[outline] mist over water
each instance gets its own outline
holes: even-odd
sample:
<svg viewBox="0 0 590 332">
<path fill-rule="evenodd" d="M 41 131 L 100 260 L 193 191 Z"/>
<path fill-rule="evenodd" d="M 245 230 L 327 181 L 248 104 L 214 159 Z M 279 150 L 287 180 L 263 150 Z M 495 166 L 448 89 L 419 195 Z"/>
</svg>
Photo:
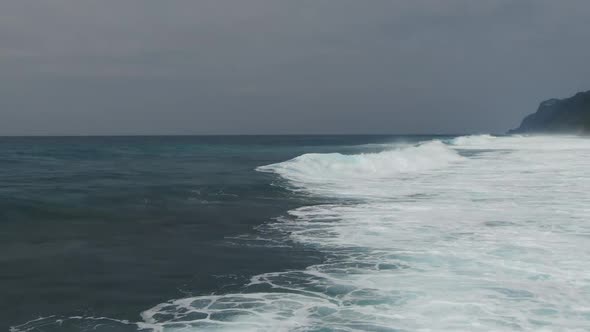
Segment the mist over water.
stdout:
<svg viewBox="0 0 590 332">
<path fill-rule="evenodd" d="M 258 172 L 274 174 L 277 184 L 318 202 L 293 209 L 244 238 L 279 242 L 287 240 L 321 252 L 326 257 L 323 262 L 298 269 L 257 274 L 239 291 L 183 298 L 162 303 L 142 312 L 140 321 L 123 321 L 115 318 L 49 317 L 12 327 L 13 331 L 42 331 L 60 326 L 67 329 L 83 321 L 89 326 L 122 330 L 169 331 L 463 331 L 586 331 L 590 325 L 590 183 L 590 139 L 580 137 L 516 136 L 497 137 L 483 135 L 425 140 L 418 143 L 393 143 L 376 150 L 367 145 L 352 153 L 307 153 L 283 162 L 257 167 Z"/>
</svg>

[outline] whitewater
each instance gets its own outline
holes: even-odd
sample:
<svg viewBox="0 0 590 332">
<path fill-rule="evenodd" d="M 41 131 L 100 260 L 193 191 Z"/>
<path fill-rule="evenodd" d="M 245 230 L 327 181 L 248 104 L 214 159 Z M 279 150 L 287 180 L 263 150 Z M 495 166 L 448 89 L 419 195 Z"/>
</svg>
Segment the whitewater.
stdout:
<svg viewBox="0 0 590 332">
<path fill-rule="evenodd" d="M 275 174 L 278 184 L 302 194 L 333 199 L 336 203 L 300 207 L 264 227 L 267 234 L 286 234 L 289 239 L 320 251 L 328 257 L 323 263 L 300 270 L 275 272 L 254 276 L 243 292 L 184 298 L 163 303 L 143 312 L 141 322 L 120 322 L 147 331 L 446 331 L 589 331 L 590 324 L 590 139 L 572 136 L 501 136 L 479 135 L 427 141 L 416 144 L 392 144 L 379 152 L 351 154 L 307 154 L 276 164 L 259 167 L 257 171 Z M 41 320 L 14 327 L 12 331 L 34 331 Z M 70 317 L 103 322 L 108 318 Z"/>
</svg>

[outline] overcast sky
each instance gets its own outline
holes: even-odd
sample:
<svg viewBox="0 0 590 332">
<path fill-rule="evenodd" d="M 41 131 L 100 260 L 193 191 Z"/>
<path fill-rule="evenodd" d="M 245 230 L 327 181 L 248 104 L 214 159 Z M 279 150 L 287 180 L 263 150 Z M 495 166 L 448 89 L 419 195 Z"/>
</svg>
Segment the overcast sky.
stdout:
<svg viewBox="0 0 590 332">
<path fill-rule="evenodd" d="M 518 125 L 523 116 L 534 111 L 540 101 L 553 97 L 565 97 L 590 88 L 590 0 L 409 0 L 405 1 L 387 0 L 140 0 L 4 0 L 0 2 L 0 135 L 89 134 L 147 134 L 428 133 L 503 132 Z"/>
</svg>

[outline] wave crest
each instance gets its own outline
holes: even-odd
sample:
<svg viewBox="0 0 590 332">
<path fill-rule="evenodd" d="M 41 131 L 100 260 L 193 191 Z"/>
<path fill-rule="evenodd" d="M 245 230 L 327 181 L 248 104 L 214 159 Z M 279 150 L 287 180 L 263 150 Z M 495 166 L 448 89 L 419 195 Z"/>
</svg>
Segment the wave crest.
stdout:
<svg viewBox="0 0 590 332">
<path fill-rule="evenodd" d="M 414 146 L 401 148 L 375 153 L 367 153 L 352 155 L 346 155 L 338 153 L 319 154 L 315 153 L 305 154 L 284 162 L 258 167 L 258 171 L 275 173 L 292 182 L 296 185 L 307 185 L 339 182 L 344 181 L 348 182 L 362 180 L 380 180 L 395 177 L 403 174 L 423 171 L 446 167 L 450 164 L 464 159 L 456 151 L 439 141 L 431 141 Z"/>
<path fill-rule="evenodd" d="M 456 137 L 450 141 L 450 144 L 457 146 L 484 146 L 489 144 L 495 141 L 497 137 L 487 134 L 481 135 L 473 135 Z"/>
</svg>

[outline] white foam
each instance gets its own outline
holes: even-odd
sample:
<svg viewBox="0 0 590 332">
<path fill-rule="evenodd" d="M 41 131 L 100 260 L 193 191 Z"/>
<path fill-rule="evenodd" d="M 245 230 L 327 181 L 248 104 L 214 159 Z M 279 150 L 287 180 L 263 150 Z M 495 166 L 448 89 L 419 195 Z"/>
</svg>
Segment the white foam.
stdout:
<svg viewBox="0 0 590 332">
<path fill-rule="evenodd" d="M 479 331 L 586 331 L 590 325 L 590 177 L 590 140 L 577 137 L 502 137 L 482 136 L 457 138 L 446 145 L 438 141 L 376 154 L 346 155 L 305 155 L 290 161 L 260 168 L 280 175 L 297 188 L 328 197 L 355 197 L 359 203 L 337 203 L 305 207 L 294 210 L 271 226 L 288 233 L 293 240 L 327 253 L 330 258 L 322 264 L 311 266 L 304 270 L 269 273 L 254 277 L 243 293 L 188 298 L 161 304 L 143 313 L 144 325 L 158 331 Z M 460 157 L 457 150 L 468 150 L 466 157 Z"/>
<path fill-rule="evenodd" d="M 451 145 L 459 149 L 480 149 L 503 150 L 515 150 L 519 151 L 540 150 L 550 150 L 554 151 L 567 150 L 585 150 L 588 146 L 588 139 L 580 136 L 521 136 L 517 135 L 511 136 L 503 136 L 501 137 L 489 135 L 475 135 L 471 136 L 464 136 L 455 138 L 450 141 Z"/>
<path fill-rule="evenodd" d="M 484 146 L 494 142 L 497 137 L 487 134 L 482 135 L 477 135 L 463 136 L 457 137 L 451 140 L 451 144 L 461 146 Z"/>
<path fill-rule="evenodd" d="M 385 183 L 395 184 L 401 177 L 416 176 L 430 170 L 440 169 L 459 162 L 463 159 L 456 151 L 439 141 L 430 141 L 418 145 L 388 150 L 377 153 L 367 153 L 351 155 L 345 155 L 337 153 L 321 154 L 305 154 L 294 159 L 280 163 L 259 167 L 258 171 L 275 173 L 290 181 L 294 187 L 316 194 L 332 196 L 349 196 L 359 198 L 364 198 L 382 193 L 381 187 Z M 386 191 L 386 196 L 391 196 Z"/>
</svg>

